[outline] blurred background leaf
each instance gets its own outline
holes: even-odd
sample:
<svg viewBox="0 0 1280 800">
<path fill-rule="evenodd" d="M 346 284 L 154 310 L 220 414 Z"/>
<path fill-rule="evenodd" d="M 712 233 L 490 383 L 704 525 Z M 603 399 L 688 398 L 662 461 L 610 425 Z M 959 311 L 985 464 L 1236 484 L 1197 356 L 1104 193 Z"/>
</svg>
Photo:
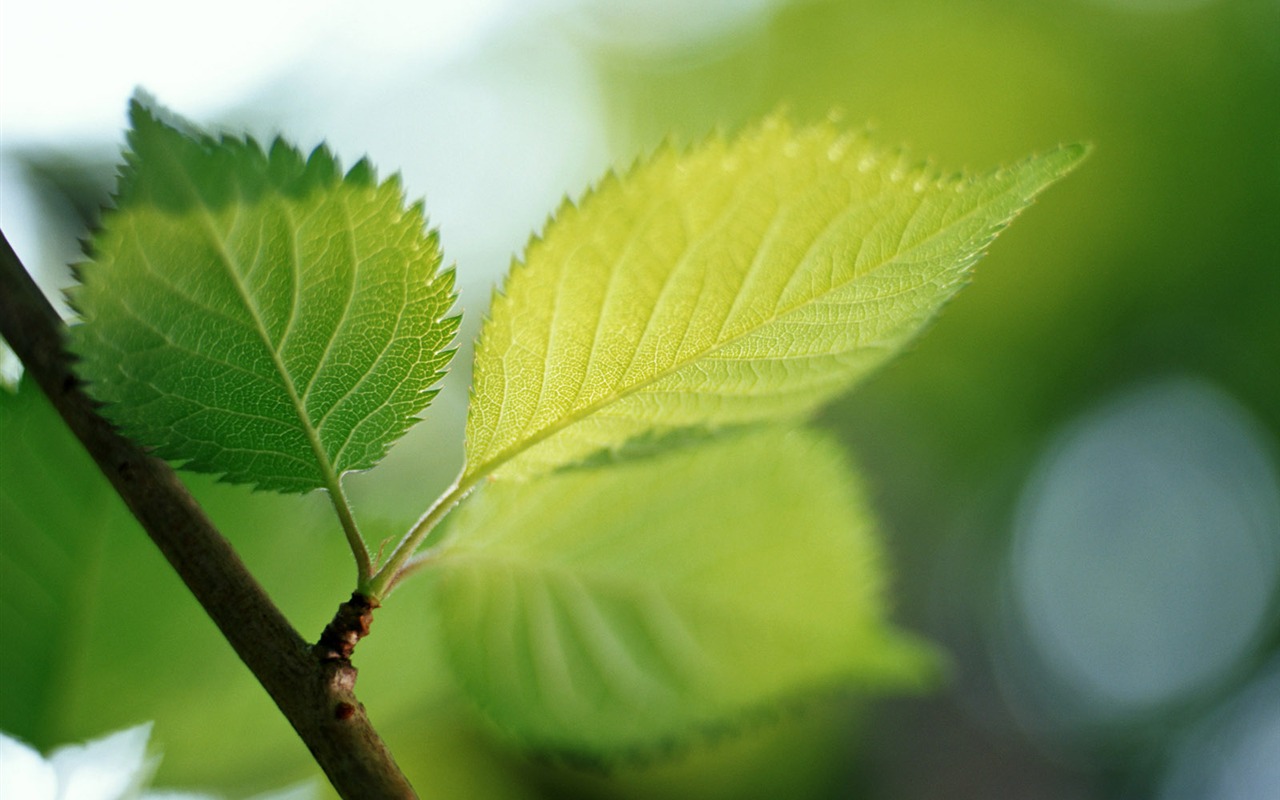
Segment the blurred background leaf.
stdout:
<svg viewBox="0 0 1280 800">
<path fill-rule="evenodd" d="M 724 0 L 703 3 L 607 0 L 367 3 L 356 16 L 321 1 L 301 16 L 291 4 L 237 0 L 194 24 L 175 6 L 4 1 L 0 38 L 0 225 L 48 288 L 63 286 L 90 211 L 106 196 L 128 96 L 139 83 L 197 121 L 330 144 L 350 163 L 367 151 L 386 173 L 398 167 L 441 231 L 446 262 L 457 261 L 469 341 L 494 280 L 558 201 L 667 136 L 693 141 L 717 125 L 730 131 L 784 103 L 799 123 L 842 109 L 848 126 L 872 122 L 878 140 L 980 170 L 1065 141 L 1093 140 L 1090 162 L 1011 229 L 921 342 L 822 420 L 858 456 L 888 537 L 899 623 L 943 642 L 954 658 L 954 683 L 936 696 L 859 708 L 839 702 L 709 754 L 595 776 L 505 753 L 452 697 L 433 636 L 419 622 L 426 599 L 411 581 L 381 613 L 359 655 L 362 695 L 413 777 L 442 796 L 733 797 L 1249 797 L 1275 795 L 1276 777 L 1255 753 L 1274 753 L 1277 706 L 1266 702 L 1280 668 L 1275 452 L 1280 420 L 1280 5 L 1272 0 L 858 0 Z M 152 717 L 165 752 L 160 785 L 265 788 L 306 772 L 306 754 L 141 536 L 117 535 L 106 526 L 98 586 L 85 590 L 86 623 L 58 707 L 36 736 L 70 741 Z M 343 544 L 316 497 L 286 507 L 224 486 L 195 486 L 301 629 L 315 633 L 349 589 Z M 449 480 L 460 462 L 468 351 L 465 347 L 433 413 L 375 470 L 348 482 L 366 528 L 395 536 Z M 1178 682 L 1178 655 L 1217 648 L 1204 673 Z M 1135 698 L 1114 678 L 1147 674 L 1170 691 Z M 1118 475 L 1109 494 L 1091 488 L 1071 454 L 1086 453 L 1086 472 Z M 1162 508 L 1225 509 L 1214 519 L 1152 514 Z M 302 540 L 314 562 L 278 562 Z M 1062 643 L 1088 643 L 1069 664 L 1059 654 Z M 8 549 L 17 529 L 6 514 L 0 532 Z M 1180 619 L 1150 610 L 1169 596 Z M 1062 514 L 1058 497 L 1091 515 Z M 1096 589 L 1090 606 L 1063 605 Z"/>
<path fill-rule="evenodd" d="M 698 745 L 750 731 L 762 709 L 769 718 L 793 700 L 849 689 L 865 695 L 916 689 L 934 682 L 937 660 L 928 648 L 884 623 L 879 535 L 864 503 L 855 474 L 834 444 L 808 431 L 772 428 L 605 468 L 573 469 L 538 481 L 493 481 L 461 510 L 428 570 L 456 679 L 500 727 L 537 747 L 615 762 L 633 752 L 652 759 L 666 747 Z"/>
</svg>

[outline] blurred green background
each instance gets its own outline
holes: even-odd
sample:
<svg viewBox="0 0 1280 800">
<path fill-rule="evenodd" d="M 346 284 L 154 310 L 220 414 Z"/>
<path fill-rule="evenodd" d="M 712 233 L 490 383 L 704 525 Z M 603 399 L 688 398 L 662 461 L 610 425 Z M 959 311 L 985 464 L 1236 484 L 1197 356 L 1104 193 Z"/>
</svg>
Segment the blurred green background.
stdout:
<svg viewBox="0 0 1280 800">
<path fill-rule="evenodd" d="M 233 3 L 200 21 L 162 5 L 129 1 L 107 12 L 84 3 L 4 3 L 0 89 L 0 225 L 49 290 L 65 285 L 78 240 L 110 190 L 126 98 L 136 83 L 197 122 L 333 145 L 349 164 L 365 152 L 425 201 L 463 288 L 463 352 L 430 414 L 376 471 L 348 479 L 367 527 L 392 537 L 446 484 L 459 463 L 469 346 L 492 284 L 557 201 L 670 137 L 680 142 L 738 127 L 780 106 L 801 122 L 832 114 L 948 168 L 988 169 L 1061 141 L 1092 140 L 1094 156 L 999 239 L 967 287 L 912 350 L 821 417 L 863 467 L 890 549 L 897 620 L 943 644 L 952 656 L 951 680 L 934 695 L 868 704 L 836 701 L 710 750 L 696 750 L 670 762 L 590 774 L 530 759 L 501 745 L 456 697 L 409 583 L 381 613 L 359 656 L 362 698 L 424 797 L 1249 798 L 1280 791 L 1280 481 L 1280 4 L 1272 0 L 677 1 L 553 0 L 473 4 L 373 2 L 361 12 L 323 1 L 303 13 L 278 3 Z M 241 796 L 313 775 L 305 750 L 69 441 L 25 399 L 5 397 L 0 482 L 0 625 L 11 645 L 0 665 L 0 727 L 44 748 L 150 719 L 165 757 L 156 782 Z M 300 629 L 316 633 L 350 587 L 346 548 L 321 498 L 275 498 L 192 479 L 193 487 Z"/>
</svg>

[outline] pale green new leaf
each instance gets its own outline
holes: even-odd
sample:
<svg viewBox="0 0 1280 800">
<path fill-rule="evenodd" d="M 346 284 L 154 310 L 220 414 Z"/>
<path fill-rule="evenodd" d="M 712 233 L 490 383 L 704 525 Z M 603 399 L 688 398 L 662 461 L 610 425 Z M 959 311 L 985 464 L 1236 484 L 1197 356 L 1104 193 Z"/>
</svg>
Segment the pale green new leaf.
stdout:
<svg viewBox="0 0 1280 800">
<path fill-rule="evenodd" d="M 888 628 L 883 618 L 882 569 L 873 522 L 839 449 L 812 432 L 765 430 L 628 462 L 611 469 L 568 471 L 536 481 L 495 481 L 462 509 L 429 569 L 449 655 L 460 683 L 497 724 L 531 743 L 558 749 L 600 751 L 639 747 L 730 727 L 762 707 L 840 686 L 866 689 L 917 685 L 928 673 L 930 661 L 920 646 Z"/>
<path fill-rule="evenodd" d="M 928 167 L 911 165 L 827 124 L 796 130 L 776 116 L 731 143 L 717 137 L 684 154 L 665 148 L 623 177 L 609 176 L 577 206 L 566 204 L 511 272 L 481 333 L 467 433 L 465 484 L 487 474 L 529 477 L 623 445 L 639 436 L 660 439 L 674 431 L 709 429 L 805 414 L 844 390 L 906 343 L 959 287 L 994 236 L 1042 190 L 1074 167 L 1086 152 L 1083 146 L 1064 147 L 982 176 L 940 178 Z"/>
<path fill-rule="evenodd" d="M 364 160 L 344 175 L 329 150 L 320 146 L 308 158 L 278 139 L 266 153 L 252 140 L 206 136 L 135 101 L 131 106 L 132 128 L 114 210 L 107 212 L 71 298 L 84 321 L 73 329 L 73 346 L 91 390 L 127 434 L 195 470 L 222 474 L 228 480 L 286 492 L 334 486 L 342 472 L 372 467 L 429 402 L 449 360 L 457 319 L 447 317 L 454 298 L 452 270 L 442 271 L 437 235 L 427 232 L 420 204 L 407 207 L 397 178 L 380 183 Z"/>
</svg>

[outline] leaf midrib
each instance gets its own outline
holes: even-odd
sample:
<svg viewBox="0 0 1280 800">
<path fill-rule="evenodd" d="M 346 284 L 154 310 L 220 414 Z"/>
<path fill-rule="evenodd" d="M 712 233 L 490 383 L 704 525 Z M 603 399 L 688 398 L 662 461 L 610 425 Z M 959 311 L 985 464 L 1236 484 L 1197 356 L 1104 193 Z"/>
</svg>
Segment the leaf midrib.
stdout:
<svg viewBox="0 0 1280 800">
<path fill-rule="evenodd" d="M 166 158 L 173 173 L 180 176 L 197 212 L 197 216 L 212 243 L 223 268 L 251 319 L 255 332 L 269 356 L 316 459 L 321 475 L 322 483 L 331 493 L 335 502 L 342 496 L 338 477 L 325 452 L 317 429 L 312 425 L 281 355 L 273 346 L 269 334 L 256 306 L 252 301 L 234 266 L 235 262 L 218 233 L 208 206 L 204 203 L 192 178 L 182 166 L 181 161 L 166 147 L 157 148 Z M 239 214 L 238 204 L 234 213 Z"/>
</svg>

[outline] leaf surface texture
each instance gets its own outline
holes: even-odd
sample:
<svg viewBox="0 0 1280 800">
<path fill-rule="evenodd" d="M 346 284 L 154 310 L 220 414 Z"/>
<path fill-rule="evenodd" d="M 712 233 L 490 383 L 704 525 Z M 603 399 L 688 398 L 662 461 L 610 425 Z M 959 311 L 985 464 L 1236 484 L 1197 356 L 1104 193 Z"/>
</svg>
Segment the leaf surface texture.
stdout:
<svg viewBox="0 0 1280 800">
<path fill-rule="evenodd" d="M 457 319 L 447 317 L 454 298 L 452 270 L 442 272 L 437 236 L 426 231 L 421 206 L 407 206 L 397 179 L 379 183 L 366 161 L 344 174 L 328 150 L 320 146 L 308 158 L 278 139 L 266 153 L 252 140 L 204 135 L 135 101 L 131 107 L 132 128 L 114 209 L 106 214 L 71 299 L 84 321 L 73 329 L 73 344 L 94 395 L 108 404 L 108 413 L 126 433 L 189 468 L 267 489 L 301 492 L 333 484 L 343 472 L 372 467 L 429 402 L 449 360 Z"/>
<path fill-rule="evenodd" d="M 1083 146 L 1064 147 L 986 175 L 944 178 L 827 125 L 797 130 L 775 116 L 731 143 L 717 137 L 684 154 L 666 147 L 623 177 L 609 176 L 577 205 L 566 203 L 513 268 L 481 332 L 467 432 L 465 479 L 489 474 L 530 477 L 624 446 L 638 437 L 660 439 L 673 432 L 716 429 L 805 414 L 840 393 L 903 346 L 959 287 L 994 236 L 1040 191 L 1070 170 L 1086 152 Z"/>
</svg>

